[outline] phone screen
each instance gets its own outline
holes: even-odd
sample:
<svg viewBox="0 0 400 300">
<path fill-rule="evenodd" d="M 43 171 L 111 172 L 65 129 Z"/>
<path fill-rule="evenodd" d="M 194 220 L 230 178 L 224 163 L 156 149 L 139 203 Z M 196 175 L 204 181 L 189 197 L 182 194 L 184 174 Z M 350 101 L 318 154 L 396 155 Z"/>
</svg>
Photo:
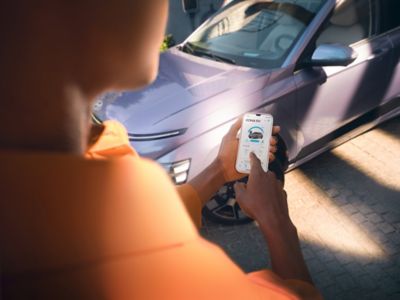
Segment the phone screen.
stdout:
<svg viewBox="0 0 400 300">
<path fill-rule="evenodd" d="M 273 122 L 273 116 L 266 114 L 246 114 L 243 118 L 240 137 L 236 166 L 237 171 L 243 173 L 250 173 L 250 158 L 249 156 L 251 152 L 255 153 L 258 158 L 260 159 L 262 167 L 265 172 L 268 170 L 268 162 L 269 144 L 272 132 Z"/>
</svg>

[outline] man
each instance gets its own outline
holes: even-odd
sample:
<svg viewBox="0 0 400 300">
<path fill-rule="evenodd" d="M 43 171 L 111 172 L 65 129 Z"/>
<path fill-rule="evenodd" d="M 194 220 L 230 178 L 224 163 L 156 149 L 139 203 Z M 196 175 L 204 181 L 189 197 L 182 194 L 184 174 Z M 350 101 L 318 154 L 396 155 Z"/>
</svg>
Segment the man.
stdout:
<svg viewBox="0 0 400 300">
<path fill-rule="evenodd" d="M 233 168 L 237 146 L 236 133 L 240 126 L 239 120 L 223 140 L 218 158 L 206 170 L 187 185 L 185 191 L 177 191 L 165 173 L 154 163 L 140 158 L 126 144 L 124 129 L 114 123 L 98 130 L 90 125 L 90 108 L 96 95 L 107 90 L 139 88 L 155 79 L 158 63 L 158 49 L 163 37 L 167 15 L 167 0 L 142 1 L 122 0 L 113 1 L 83 0 L 78 2 L 65 0 L 13 1 L 1 0 L 0 33 L 3 46 L 0 50 L 1 69 L 0 152 L 0 204 L 1 286 L 2 299 L 240 299 L 316 299 L 320 297 L 313 286 L 300 250 L 297 232 L 289 217 L 285 193 L 273 174 L 263 172 L 258 159 L 252 156 L 252 168 L 248 184 L 235 186 L 239 203 L 244 211 L 257 220 L 269 246 L 274 273 L 268 270 L 246 275 L 217 247 L 201 239 L 194 225 L 198 221 L 201 204 L 223 183 L 241 176 Z M 111 139 L 112 148 L 102 147 L 105 139 Z M 195 220 L 190 219 L 187 209 Z"/>
</svg>

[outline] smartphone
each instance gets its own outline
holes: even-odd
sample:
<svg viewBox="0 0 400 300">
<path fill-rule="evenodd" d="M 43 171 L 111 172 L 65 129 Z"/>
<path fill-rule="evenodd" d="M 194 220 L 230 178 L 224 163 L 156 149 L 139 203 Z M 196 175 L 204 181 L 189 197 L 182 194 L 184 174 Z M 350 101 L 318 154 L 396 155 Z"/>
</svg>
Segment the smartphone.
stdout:
<svg viewBox="0 0 400 300">
<path fill-rule="evenodd" d="M 271 139 L 273 124 L 273 118 L 270 114 L 249 113 L 244 115 L 241 128 L 238 152 L 236 162 L 236 170 L 241 173 L 250 174 L 250 153 L 252 152 L 260 159 L 263 170 L 266 172 L 268 171 L 269 151 L 270 137 Z"/>
</svg>

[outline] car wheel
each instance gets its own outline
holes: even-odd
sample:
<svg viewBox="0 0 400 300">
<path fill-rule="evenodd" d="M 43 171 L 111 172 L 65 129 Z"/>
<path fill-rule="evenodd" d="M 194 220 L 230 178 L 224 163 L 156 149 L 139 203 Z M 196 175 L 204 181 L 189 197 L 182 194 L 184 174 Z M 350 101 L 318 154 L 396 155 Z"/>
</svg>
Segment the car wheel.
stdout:
<svg viewBox="0 0 400 300">
<path fill-rule="evenodd" d="M 203 216 L 208 219 L 215 222 L 228 225 L 233 225 L 249 223 L 253 220 L 245 214 L 240 208 L 236 200 L 235 194 L 233 186 L 235 182 L 231 182 L 224 185 L 210 200 L 203 209 Z M 278 151 L 276 154 L 276 158 L 273 162 L 269 164 L 269 170 L 275 173 L 276 177 L 284 183 L 284 173 L 288 166 L 288 159 L 286 154 L 287 148 L 282 138 L 278 135 Z M 249 177 L 246 177 L 237 181 L 246 183 Z"/>
</svg>

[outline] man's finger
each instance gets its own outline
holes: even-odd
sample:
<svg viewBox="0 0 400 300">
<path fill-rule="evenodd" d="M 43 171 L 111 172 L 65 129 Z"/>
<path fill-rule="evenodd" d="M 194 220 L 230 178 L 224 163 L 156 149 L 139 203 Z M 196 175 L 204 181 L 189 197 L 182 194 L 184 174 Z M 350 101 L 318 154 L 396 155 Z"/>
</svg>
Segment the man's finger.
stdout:
<svg viewBox="0 0 400 300">
<path fill-rule="evenodd" d="M 257 176 L 265 171 L 262 169 L 261 162 L 256 155 L 252 152 L 250 154 L 250 162 L 251 168 L 250 173 L 250 177 L 252 177 L 255 175 Z"/>
<path fill-rule="evenodd" d="M 277 183 L 279 182 L 277 179 L 276 174 L 273 172 L 267 172 L 267 177 L 271 179 L 268 180 L 270 180 Z"/>
<path fill-rule="evenodd" d="M 279 133 L 281 129 L 280 126 L 276 125 L 278 126 L 273 126 L 272 133 L 274 135 L 278 134 Z"/>
<path fill-rule="evenodd" d="M 243 117 L 239 117 L 233 124 L 229 130 L 227 135 L 234 137 L 236 137 L 239 130 L 241 126 Z"/>
<path fill-rule="evenodd" d="M 276 138 L 277 137 L 271 136 L 270 143 L 271 146 L 276 145 L 277 145 L 278 141 L 278 139 Z"/>
<path fill-rule="evenodd" d="M 276 157 L 275 156 L 274 154 L 270 152 L 269 155 L 269 162 L 270 162 L 274 161 Z"/>
<path fill-rule="evenodd" d="M 246 184 L 242 182 L 236 182 L 234 185 L 234 189 L 236 197 L 236 199 L 242 199 L 244 194 L 246 190 Z"/>
</svg>

